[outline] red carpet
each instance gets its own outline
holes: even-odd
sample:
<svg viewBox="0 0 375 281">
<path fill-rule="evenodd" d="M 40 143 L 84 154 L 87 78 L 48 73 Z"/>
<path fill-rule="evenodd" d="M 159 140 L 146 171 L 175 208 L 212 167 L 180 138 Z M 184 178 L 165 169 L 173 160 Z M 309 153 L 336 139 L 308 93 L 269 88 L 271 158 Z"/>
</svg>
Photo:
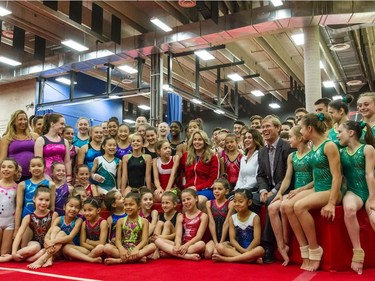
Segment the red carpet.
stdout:
<svg viewBox="0 0 375 281">
<path fill-rule="evenodd" d="M 239 280 L 254 280 L 258 281 L 263 280 L 275 280 L 279 281 L 284 280 L 304 281 L 311 280 L 324 280 L 329 281 L 342 280 L 375 280 L 375 269 L 367 269 L 361 277 L 352 272 L 325 272 L 321 271 L 313 273 L 301 271 L 297 265 L 291 265 L 287 267 L 282 267 L 280 263 L 276 263 L 269 265 L 239 264 L 215 263 L 211 261 L 203 260 L 198 262 L 170 259 L 163 259 L 161 260 L 151 261 L 147 264 L 134 264 L 107 266 L 100 264 L 91 264 L 80 262 L 57 261 L 51 268 L 45 268 L 34 271 L 27 270 L 26 263 L 6 263 L 0 264 L 0 279 L 8 281 L 15 280 L 40 281 L 63 280 L 78 280 L 83 281 L 106 280 L 113 280 L 117 281 L 121 280 L 164 281 L 189 281 L 212 280 L 228 281 Z M 20 269 L 25 272 L 12 271 L 12 269 Z"/>
</svg>

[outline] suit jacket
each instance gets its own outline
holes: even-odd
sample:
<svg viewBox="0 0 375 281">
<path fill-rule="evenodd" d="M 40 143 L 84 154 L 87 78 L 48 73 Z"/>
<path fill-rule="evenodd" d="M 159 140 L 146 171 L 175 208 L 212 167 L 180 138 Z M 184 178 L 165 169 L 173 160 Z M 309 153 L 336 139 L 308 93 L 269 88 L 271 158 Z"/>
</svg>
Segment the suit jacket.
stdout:
<svg viewBox="0 0 375 281">
<path fill-rule="evenodd" d="M 275 186 L 272 182 L 272 175 L 270 167 L 268 148 L 264 147 L 259 150 L 258 161 L 259 166 L 257 174 L 258 191 L 264 190 L 277 192 L 285 176 L 287 168 L 287 159 L 289 154 L 296 150 L 291 148 L 288 142 L 280 138 L 277 144 L 274 161 L 274 170 L 273 174 Z M 292 186 L 294 182 L 292 179 Z"/>
</svg>

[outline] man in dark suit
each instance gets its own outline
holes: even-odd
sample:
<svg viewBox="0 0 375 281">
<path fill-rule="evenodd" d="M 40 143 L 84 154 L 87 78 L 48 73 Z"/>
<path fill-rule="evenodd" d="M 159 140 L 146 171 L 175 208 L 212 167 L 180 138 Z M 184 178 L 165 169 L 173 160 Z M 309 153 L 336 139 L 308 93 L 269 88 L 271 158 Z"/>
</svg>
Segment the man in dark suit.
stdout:
<svg viewBox="0 0 375 281">
<path fill-rule="evenodd" d="M 289 143 L 279 137 L 281 127 L 281 123 L 279 119 L 272 115 L 268 115 L 263 119 L 261 127 L 264 140 L 267 145 L 259 150 L 258 160 L 259 166 L 257 174 L 258 193 L 254 194 L 253 202 L 255 210 L 260 210 L 261 205 L 264 204 L 268 209 L 268 206 L 276 195 L 285 176 L 287 168 L 287 159 L 289 154 L 294 151 L 290 147 Z M 274 248 L 275 240 L 271 224 L 267 213 L 265 224 L 262 235 L 262 243 L 265 250 L 264 263 L 271 263 L 274 258 Z"/>
</svg>

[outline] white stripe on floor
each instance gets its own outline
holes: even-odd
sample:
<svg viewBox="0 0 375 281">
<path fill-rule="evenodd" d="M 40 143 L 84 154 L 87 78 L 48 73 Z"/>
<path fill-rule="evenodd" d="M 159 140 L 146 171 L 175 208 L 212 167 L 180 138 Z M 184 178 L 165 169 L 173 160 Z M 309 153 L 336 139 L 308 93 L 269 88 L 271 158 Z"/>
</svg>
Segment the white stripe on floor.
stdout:
<svg viewBox="0 0 375 281">
<path fill-rule="evenodd" d="M 73 280 L 82 281 L 101 281 L 97 279 L 92 279 L 76 277 L 64 275 L 53 274 L 40 272 L 29 270 L 20 269 L 12 268 L 0 267 L 0 270 L 13 271 L 20 272 L 28 274 L 32 274 L 36 275 L 52 277 L 63 279 Z"/>
<path fill-rule="evenodd" d="M 313 279 L 318 273 L 317 271 L 313 272 L 305 271 L 299 275 L 295 278 L 294 277 L 293 281 L 308 281 Z"/>
</svg>

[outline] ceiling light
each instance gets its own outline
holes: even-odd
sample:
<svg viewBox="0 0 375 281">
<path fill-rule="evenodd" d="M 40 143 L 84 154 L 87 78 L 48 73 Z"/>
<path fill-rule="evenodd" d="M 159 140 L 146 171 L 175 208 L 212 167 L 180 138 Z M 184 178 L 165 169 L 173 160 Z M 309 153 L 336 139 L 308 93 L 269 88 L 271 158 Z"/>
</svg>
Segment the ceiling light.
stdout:
<svg viewBox="0 0 375 281">
<path fill-rule="evenodd" d="M 338 52 L 336 51 L 341 51 L 346 50 L 350 48 L 350 44 L 346 43 L 340 43 L 336 44 L 333 44 L 330 48 L 330 50 L 334 51 Z"/>
<path fill-rule="evenodd" d="M 327 80 L 329 81 L 323 81 L 323 86 L 326 88 L 331 88 L 335 87 L 335 83 L 333 81 Z"/>
<path fill-rule="evenodd" d="M 331 97 L 333 98 L 331 99 L 336 100 L 343 99 L 343 97 L 339 95 L 336 95 Z"/>
<path fill-rule="evenodd" d="M 16 61 L 6 57 L 2 56 L 0 56 L 0 62 L 13 66 L 16 66 L 21 65 L 21 62 Z"/>
<path fill-rule="evenodd" d="M 202 104 L 202 101 L 201 101 L 197 99 L 193 98 L 191 101 L 196 104 Z"/>
<path fill-rule="evenodd" d="M 324 69 L 324 66 L 322 61 L 320 61 L 320 69 Z"/>
<path fill-rule="evenodd" d="M 88 51 L 86 50 L 90 49 L 85 46 L 73 40 L 69 39 L 70 40 L 66 40 L 61 42 L 62 44 L 75 50 L 80 52 L 84 51 Z"/>
<path fill-rule="evenodd" d="M 122 65 L 124 66 L 119 66 L 118 69 L 122 70 L 128 73 L 133 74 L 138 72 L 138 70 L 127 65 Z"/>
<path fill-rule="evenodd" d="M 231 73 L 233 74 L 229 74 L 228 77 L 229 78 L 234 81 L 241 81 L 244 79 L 237 73 Z"/>
<path fill-rule="evenodd" d="M 130 119 L 124 119 L 123 122 L 131 124 L 134 124 L 136 122 L 134 120 Z"/>
<path fill-rule="evenodd" d="M 219 109 L 215 109 L 214 112 L 218 114 L 224 114 L 224 111 Z"/>
<path fill-rule="evenodd" d="M 162 89 L 167 91 L 172 90 L 172 89 L 168 84 L 164 84 L 162 88 L 164 88 Z"/>
<path fill-rule="evenodd" d="M 145 110 L 150 110 L 150 107 L 146 105 L 138 105 L 138 108 Z"/>
<path fill-rule="evenodd" d="M 274 109 L 276 109 L 280 108 L 280 105 L 276 103 L 270 103 L 269 106 Z"/>
<path fill-rule="evenodd" d="M 350 86 L 355 86 L 363 84 L 364 83 L 360 80 L 356 79 L 355 80 L 351 80 L 346 82 L 347 85 Z"/>
<path fill-rule="evenodd" d="M 71 84 L 71 80 L 67 78 L 63 77 L 59 77 L 55 79 L 57 81 L 66 85 L 70 85 Z M 77 82 L 74 82 L 74 84 L 77 84 Z"/>
<path fill-rule="evenodd" d="M 119 99 L 120 97 L 121 96 L 115 95 L 109 95 L 109 99 Z"/>
<path fill-rule="evenodd" d="M 273 5 L 273 6 L 278 7 L 278 6 L 282 6 L 283 4 L 282 0 L 271 0 L 271 1 Z"/>
<path fill-rule="evenodd" d="M 297 46 L 305 44 L 304 43 L 304 34 L 302 33 L 298 33 L 300 34 L 295 34 L 291 36 L 294 42 Z"/>
<path fill-rule="evenodd" d="M 167 32 L 172 31 L 172 28 L 167 25 L 163 22 L 157 18 L 156 17 L 152 17 L 150 21 L 154 24 L 160 28 L 164 31 Z"/>
<path fill-rule="evenodd" d="M 258 90 L 255 90 L 251 91 L 251 95 L 252 94 L 255 96 L 259 97 L 264 96 L 264 93 L 262 91 Z"/>
<path fill-rule="evenodd" d="M 201 51 L 196 51 L 193 53 L 202 59 L 206 61 L 214 59 L 215 57 L 207 51 L 205 50 L 199 50 Z"/>
<path fill-rule="evenodd" d="M 0 16 L 5 16 L 11 14 L 12 12 L 4 8 L 0 7 Z"/>
</svg>

